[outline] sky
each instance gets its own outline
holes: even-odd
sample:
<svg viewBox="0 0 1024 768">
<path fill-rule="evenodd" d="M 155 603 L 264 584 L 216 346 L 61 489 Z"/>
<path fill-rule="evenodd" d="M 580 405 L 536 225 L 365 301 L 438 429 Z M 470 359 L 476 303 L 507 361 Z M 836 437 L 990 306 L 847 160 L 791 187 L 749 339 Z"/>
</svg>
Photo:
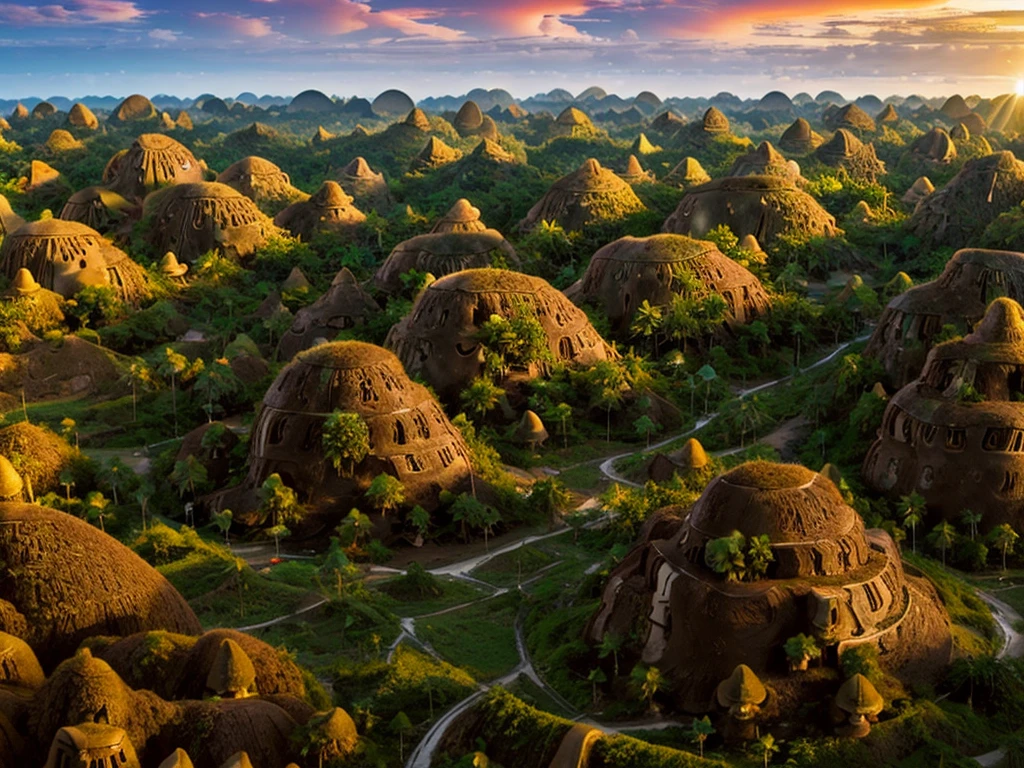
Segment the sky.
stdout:
<svg viewBox="0 0 1024 768">
<path fill-rule="evenodd" d="M 722 90 L 752 98 L 777 89 L 790 94 L 834 89 L 850 98 L 865 94 L 994 95 L 1024 87 L 1024 0 L 454 0 L 0 0 L 0 98 L 168 93 L 186 98 L 209 92 L 229 98 L 243 91 L 289 96 L 311 87 L 333 95 L 369 97 L 394 86 L 416 98 L 462 94 L 475 87 L 504 88 L 520 99 L 560 86 L 576 93 L 593 84 L 627 97 L 648 89 L 661 96 L 710 96 Z"/>
</svg>

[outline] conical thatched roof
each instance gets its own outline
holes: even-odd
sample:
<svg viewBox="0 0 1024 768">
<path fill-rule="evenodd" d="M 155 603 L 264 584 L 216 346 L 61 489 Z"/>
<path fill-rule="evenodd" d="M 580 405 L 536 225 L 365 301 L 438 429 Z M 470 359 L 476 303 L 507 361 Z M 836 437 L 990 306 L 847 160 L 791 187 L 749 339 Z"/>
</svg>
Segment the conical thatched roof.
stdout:
<svg viewBox="0 0 1024 768">
<path fill-rule="evenodd" d="M 715 107 L 709 107 L 704 114 L 702 118 L 702 128 L 705 132 L 715 134 L 723 134 L 730 132 L 730 124 L 728 118 L 720 110 Z"/>
<path fill-rule="evenodd" d="M 632 143 L 630 150 L 633 155 L 646 155 L 656 153 L 662 149 L 652 144 L 644 133 L 640 133 L 636 140 Z"/>
<path fill-rule="evenodd" d="M 894 106 L 890 103 L 885 106 L 882 111 L 878 113 L 875 118 L 876 124 L 897 123 L 900 118 Z"/>
<path fill-rule="evenodd" d="M 103 234 L 108 234 L 120 227 L 130 215 L 135 206 L 120 194 L 104 186 L 91 186 L 72 194 L 60 212 L 59 219 L 81 223 Z"/>
<path fill-rule="evenodd" d="M 189 268 L 188 264 L 180 263 L 173 252 L 169 251 L 160 259 L 158 266 L 161 273 L 167 278 L 174 279 L 183 277 L 187 272 Z"/>
<path fill-rule="evenodd" d="M 98 128 L 98 120 L 93 112 L 87 106 L 77 101 L 71 108 L 68 114 L 68 124 L 77 128 L 84 128 L 92 130 Z"/>
<path fill-rule="evenodd" d="M 779 145 L 783 150 L 799 154 L 805 154 L 814 150 L 822 144 L 824 139 L 812 129 L 808 121 L 803 118 L 797 118 L 783 133 L 779 141 Z"/>
<path fill-rule="evenodd" d="M 25 191 L 31 192 L 55 181 L 61 176 L 60 172 L 43 161 L 37 160 L 31 160 Z"/>
<path fill-rule="evenodd" d="M 421 108 L 413 108 L 407 115 L 403 122 L 404 125 L 413 127 L 425 132 L 431 130 L 430 121 Z"/>
<path fill-rule="evenodd" d="M 180 110 L 175 120 L 175 124 L 178 129 L 189 131 L 193 130 L 193 122 L 188 112 L 184 110 Z"/>
<path fill-rule="evenodd" d="M 421 171 L 439 167 L 457 160 L 462 156 L 461 151 L 453 148 L 436 136 L 432 136 L 421 151 L 413 160 L 410 167 L 412 171 Z"/>
<path fill-rule="evenodd" d="M 884 707 L 884 700 L 870 681 L 862 674 L 856 673 L 843 684 L 837 693 L 835 701 L 837 707 L 846 712 L 863 716 L 874 716 L 880 713 Z"/>
<path fill-rule="evenodd" d="M 0 454 L 0 501 L 20 501 L 24 485 L 21 475 L 16 471 L 10 461 L 5 457 Z"/>
<path fill-rule="evenodd" d="M 281 284 L 280 289 L 283 292 L 302 290 L 307 290 L 311 288 L 311 284 L 306 276 L 298 266 L 294 266 L 287 277 Z"/>
<path fill-rule="evenodd" d="M 655 182 L 655 178 L 653 172 L 645 170 L 636 156 L 631 154 L 628 159 L 626 168 L 624 173 L 619 174 L 622 179 L 631 185 Z"/>
<path fill-rule="evenodd" d="M 687 469 L 700 469 L 705 467 L 709 463 L 709 459 L 705 450 L 700 442 L 695 438 L 689 438 L 683 446 L 673 458 L 677 463 Z"/>
<path fill-rule="evenodd" d="M 840 127 L 829 141 L 819 147 L 815 152 L 815 156 L 826 165 L 845 168 L 854 178 L 873 181 L 879 175 L 885 172 L 884 163 L 877 158 L 874 145 L 861 142 L 853 133 Z"/>
<path fill-rule="evenodd" d="M 497 164 L 514 164 L 519 162 L 513 154 L 505 150 L 500 144 L 490 139 L 484 138 L 477 145 L 469 156 L 469 158 Z"/>
<path fill-rule="evenodd" d="M 421 375 L 444 399 L 456 401 L 464 388 L 484 371 L 483 351 L 477 336 L 479 326 L 493 314 L 508 317 L 519 311 L 527 311 L 537 319 L 546 335 L 548 347 L 554 360 L 579 365 L 589 365 L 609 358 L 613 354 L 582 311 L 542 279 L 507 270 L 491 269 L 468 269 L 439 279 L 426 288 L 417 299 L 410 314 L 390 331 L 386 344 L 394 350 L 411 375 Z M 538 373 L 541 367 L 533 365 L 533 373 Z"/>
<path fill-rule="evenodd" d="M 231 165 L 217 177 L 217 182 L 230 186 L 263 207 L 278 209 L 297 201 L 307 199 L 307 194 L 292 186 L 289 175 L 272 162 L 256 156 L 249 156 Z"/>
<path fill-rule="evenodd" d="M 15 107 L 11 114 L 11 120 L 24 120 L 29 118 L 30 114 L 27 108 L 23 104 L 19 102 Z"/>
<path fill-rule="evenodd" d="M 631 214 L 644 210 L 644 206 L 628 184 L 611 171 L 601 167 L 597 160 L 591 158 L 584 162 L 578 170 L 558 180 L 537 204 L 535 204 L 519 224 L 520 230 L 529 230 L 544 221 L 558 222 L 566 231 L 577 231 L 592 223 L 620 220 Z"/>
<path fill-rule="evenodd" d="M 527 410 L 524 413 L 516 430 L 515 437 L 518 442 L 533 446 L 541 444 L 549 437 L 548 432 L 539 416 L 533 410 Z"/>
<path fill-rule="evenodd" d="M 662 183 L 685 189 L 712 181 L 710 175 L 706 172 L 697 159 L 688 156 L 681 161 L 662 179 Z"/>
<path fill-rule="evenodd" d="M 335 277 L 330 288 L 311 305 L 299 310 L 291 327 L 281 338 L 278 348 L 278 357 L 283 360 L 289 360 L 300 351 L 310 348 L 318 338 L 333 340 L 341 331 L 364 324 L 368 318 L 381 311 L 377 304 L 362 287 L 348 268 L 343 268 Z"/>
<path fill-rule="evenodd" d="M 934 192 L 935 188 L 931 181 L 925 176 L 920 176 L 901 198 L 902 202 L 913 208 L 922 200 Z"/>
<path fill-rule="evenodd" d="M 314 716 L 308 724 L 311 730 L 319 735 L 325 744 L 324 757 L 330 759 L 344 757 L 352 753 L 358 744 L 358 735 L 355 723 L 349 714 L 343 709 L 336 707 L 328 711 Z"/>
<path fill-rule="evenodd" d="M 717 702 L 722 706 L 730 708 L 736 706 L 757 706 L 764 702 L 767 697 L 767 691 L 758 677 L 748 666 L 741 664 L 736 667 L 732 675 L 718 686 L 716 693 Z"/>
<path fill-rule="evenodd" d="M 684 196 L 676 210 L 665 222 L 662 231 L 700 237 L 717 226 L 725 223 L 739 238 L 752 233 L 763 246 L 768 246 L 776 236 L 783 233 L 832 236 L 838 232 L 834 218 L 824 210 L 814 198 L 793 185 L 791 181 L 778 176 L 724 177 L 689 190 Z"/>
<path fill-rule="evenodd" d="M 826 118 L 824 122 L 833 131 L 841 128 L 859 132 L 873 132 L 877 129 L 874 120 L 858 106 L 853 102 L 840 108 Z"/>
<path fill-rule="evenodd" d="M 328 131 L 322 126 L 318 126 L 317 130 L 312 137 L 311 141 L 314 145 L 326 143 L 336 138 L 336 135 Z"/>
<path fill-rule="evenodd" d="M 0 631 L 0 686 L 8 686 L 19 689 L 33 691 L 41 687 L 45 682 L 45 675 L 32 649 L 19 637 Z"/>
<path fill-rule="evenodd" d="M 318 191 L 306 201 L 295 203 L 281 211 L 273 220 L 276 225 L 289 231 L 294 236 L 307 241 L 322 232 L 329 232 L 341 235 L 351 236 L 366 219 L 366 216 L 353 205 L 353 198 L 348 195 L 337 182 L 328 180 L 323 183 Z"/>
<path fill-rule="evenodd" d="M 668 306 L 678 294 L 678 275 L 680 271 L 688 271 L 696 280 L 699 293 L 716 293 L 725 299 L 731 319 L 738 322 L 749 322 L 770 309 L 770 299 L 758 279 L 744 268 L 721 253 L 713 243 L 675 234 L 663 234 L 644 238 L 624 237 L 598 250 L 592 258 L 577 289 L 571 291 L 572 299 L 578 303 L 597 303 L 616 331 L 627 332 L 636 310 L 645 300 L 654 306 Z"/>
<path fill-rule="evenodd" d="M 130 199 L 140 199 L 153 190 L 169 185 L 203 182 L 203 169 L 191 152 L 183 145 L 167 135 L 150 133 L 139 136 L 125 155 L 118 160 L 115 168 L 111 170 L 111 189 Z"/>
<path fill-rule="evenodd" d="M 552 136 L 557 137 L 580 138 L 590 138 L 600 133 L 586 113 L 578 108 L 570 106 L 565 108 L 557 117 L 552 128 Z"/>
<path fill-rule="evenodd" d="M 969 244 L 984 231 L 985 227 L 1000 214 L 1018 205 L 1024 198 L 1024 165 L 1009 150 L 968 161 L 949 183 L 920 202 L 907 223 L 908 230 L 919 236 L 926 245 L 942 245 L 961 247 Z"/>
<path fill-rule="evenodd" d="M 126 98 L 114 109 L 109 118 L 110 122 L 117 123 L 124 123 L 148 120 L 152 120 L 158 117 L 158 111 L 151 101 L 145 96 L 135 94 Z"/>
<path fill-rule="evenodd" d="M 206 685 L 207 689 L 224 698 L 243 698 L 254 693 L 256 673 L 251 660 L 237 643 L 230 639 L 224 639 L 220 645 L 217 655 L 207 674 Z"/>
<path fill-rule="evenodd" d="M 145 215 L 153 224 L 146 236 L 156 252 L 174 251 L 180 260 L 191 263 L 208 251 L 217 249 L 226 255 L 243 259 L 249 256 L 277 231 L 272 221 L 261 212 L 252 201 L 227 185 L 212 182 L 180 184 L 159 190 L 145 200 Z"/>
<path fill-rule="evenodd" d="M 768 141 L 763 141 L 757 148 L 737 158 L 727 174 L 728 176 L 769 175 L 775 175 L 787 178 L 798 178 L 799 174 L 794 175 L 793 169 L 784 156 Z"/>
<path fill-rule="evenodd" d="M 431 230 L 432 233 L 470 232 L 481 232 L 487 229 L 486 225 L 482 222 L 480 211 L 464 198 L 460 198 L 449 210 L 445 215 L 438 219 Z"/>
<path fill-rule="evenodd" d="M 949 133 L 940 127 L 936 127 L 916 139 L 910 146 L 908 152 L 920 156 L 929 161 L 944 164 L 950 163 L 957 158 L 957 149 Z"/>
<path fill-rule="evenodd" d="M 8 572 L 0 587 L 0 616 L 6 617 L 3 630 L 23 638 L 34 650 L 45 668 L 70 655 L 83 639 L 99 634 L 120 635 L 151 628 L 196 635 L 200 630 L 199 622 L 185 601 L 158 572 L 123 545 L 82 520 L 38 505 L 0 503 L 0 559 L 8 563 L 35 562 L 35 568 Z"/>
<path fill-rule="evenodd" d="M 44 287 L 68 298 L 85 286 L 111 285 L 117 289 L 123 299 L 136 304 L 148 293 L 147 281 L 144 270 L 119 249 L 93 229 L 77 222 L 49 219 L 26 224 L 5 238 L 0 248 L 0 270 L 12 279 L 20 268 L 27 268 Z"/>
<path fill-rule="evenodd" d="M 388 471 L 404 484 L 406 504 L 435 508 L 440 489 L 458 490 L 469 477 L 469 454 L 462 438 L 428 390 L 412 381 L 394 354 L 382 348 L 356 341 L 324 343 L 301 353 L 283 369 L 265 395 L 250 442 L 250 470 L 244 487 L 257 489 L 270 474 L 276 472 L 305 499 L 332 498 L 332 507 L 348 509 L 377 474 Z M 369 454 L 362 462 L 341 472 L 334 469 L 324 454 L 320 436 L 327 416 L 336 410 L 357 413 L 369 428 Z"/>
<path fill-rule="evenodd" d="M 346 193 L 353 197 L 357 207 L 367 210 L 388 210 L 393 204 L 389 189 L 382 173 L 375 172 L 363 157 L 357 157 L 335 175 L 335 179 L 342 187 Z"/>
</svg>

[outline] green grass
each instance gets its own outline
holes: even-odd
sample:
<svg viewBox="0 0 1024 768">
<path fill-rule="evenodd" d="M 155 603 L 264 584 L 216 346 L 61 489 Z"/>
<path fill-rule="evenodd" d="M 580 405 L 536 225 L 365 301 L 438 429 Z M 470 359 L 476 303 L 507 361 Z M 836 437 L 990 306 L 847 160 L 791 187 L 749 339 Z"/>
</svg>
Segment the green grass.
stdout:
<svg viewBox="0 0 1024 768">
<path fill-rule="evenodd" d="M 506 689 L 511 693 L 516 696 L 526 704 L 539 710 L 553 714 L 560 717 L 572 717 L 577 713 L 568 711 L 560 704 L 544 689 L 540 687 L 525 675 L 521 675 Z"/>
<path fill-rule="evenodd" d="M 490 680 L 506 674 L 514 668 L 519 660 L 515 639 L 514 627 L 519 597 L 514 592 L 467 608 L 418 621 L 416 627 L 418 636 L 429 643 L 447 661 L 466 670 L 478 680 Z"/>
<path fill-rule="evenodd" d="M 444 592 L 440 596 L 416 600 L 400 600 L 388 594 L 382 593 L 382 600 L 394 614 L 401 617 L 421 616 L 474 601 L 492 594 L 488 591 L 462 580 L 446 577 L 436 579 Z M 388 582 L 381 582 L 375 585 L 376 590 Z"/>
<path fill-rule="evenodd" d="M 225 558 L 219 552 L 198 550 L 191 552 L 184 557 L 167 564 L 158 566 L 157 570 L 188 600 L 194 600 L 220 587 L 237 572 L 233 561 Z"/>
<path fill-rule="evenodd" d="M 558 476 L 558 480 L 569 489 L 588 493 L 600 490 L 607 481 L 601 472 L 597 463 L 578 465 L 565 470 Z"/>
<path fill-rule="evenodd" d="M 527 545 L 495 557 L 474 570 L 472 576 L 500 587 L 511 587 L 527 580 L 538 571 L 554 562 L 556 558 L 549 552 L 537 546 Z"/>
<path fill-rule="evenodd" d="M 242 591 L 238 590 L 238 573 L 227 574 L 220 586 L 190 601 L 191 606 L 205 629 L 244 626 L 261 623 L 297 611 L 303 603 L 319 597 L 311 590 L 273 581 L 246 568 L 242 573 Z"/>
<path fill-rule="evenodd" d="M 997 638 L 996 625 L 989 608 L 976 594 L 974 589 L 962 574 L 950 568 L 944 568 L 935 560 L 911 553 L 904 552 L 904 559 L 925 574 L 935 586 L 953 622 L 976 631 L 984 638 L 991 642 Z"/>
</svg>

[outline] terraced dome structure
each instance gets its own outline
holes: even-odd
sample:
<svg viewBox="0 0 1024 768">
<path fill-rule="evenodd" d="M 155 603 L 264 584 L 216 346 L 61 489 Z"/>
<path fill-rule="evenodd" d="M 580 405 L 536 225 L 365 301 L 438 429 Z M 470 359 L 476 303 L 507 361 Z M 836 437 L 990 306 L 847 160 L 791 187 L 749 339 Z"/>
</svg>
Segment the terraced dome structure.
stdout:
<svg viewBox="0 0 1024 768">
<path fill-rule="evenodd" d="M 682 291 L 679 280 L 681 272 L 688 272 L 698 283 L 697 295 L 716 293 L 726 300 L 731 323 L 746 323 L 770 311 L 770 299 L 759 280 L 747 270 L 721 253 L 714 243 L 674 234 L 662 234 L 644 238 L 625 237 L 603 247 L 594 254 L 581 280 L 565 292 L 575 303 L 595 303 L 608 318 L 615 332 L 628 332 L 636 308 L 646 301 L 655 306 L 668 306 Z"/>
<path fill-rule="evenodd" d="M 667 688 L 682 710 L 705 712 L 718 685 L 743 663 L 763 680 L 786 674 L 788 665 L 782 645 L 800 632 L 814 637 L 825 649 L 823 658 L 833 666 L 847 649 L 868 643 L 878 649 L 882 667 L 908 682 L 934 681 L 950 661 L 952 646 L 948 616 L 930 582 L 905 574 L 898 546 L 885 531 L 866 528 L 829 478 L 798 465 L 755 462 L 742 465 L 712 480 L 685 518 L 677 518 L 674 529 L 658 526 L 610 573 L 601 606 L 585 630 L 586 641 L 598 645 L 607 633 L 638 638 L 620 652 L 620 661 L 628 669 L 633 659 L 658 668 L 669 681 Z M 766 536 L 774 558 L 762 578 L 752 581 L 728 580 L 708 564 L 711 543 L 738 531 L 745 539 Z"/>
<path fill-rule="evenodd" d="M 701 121 L 701 128 L 705 133 L 714 134 L 727 134 L 730 130 L 730 124 L 729 120 L 723 112 L 717 108 L 712 106 L 707 109 L 704 114 Z"/>
<path fill-rule="evenodd" d="M 792 164 L 768 141 L 764 141 L 755 149 L 738 157 L 728 171 L 727 176 L 747 176 L 754 175 L 758 176 L 771 175 L 795 180 L 800 178 L 799 169 Z"/>
<path fill-rule="evenodd" d="M 970 245 L 999 214 L 1018 206 L 1024 198 L 1024 163 L 1016 158 L 1012 152 L 1003 151 L 968 161 L 952 180 L 919 203 L 906 225 L 909 231 L 920 238 L 926 246 L 948 246 L 960 248 Z"/>
<path fill-rule="evenodd" d="M 963 339 L 940 344 L 932 349 L 918 379 L 904 386 L 888 403 L 877 439 L 864 459 L 863 476 L 869 486 L 894 498 L 917 492 L 925 499 L 930 512 L 955 522 L 966 508 L 982 515 L 981 527 L 986 530 L 1007 522 L 1016 528 L 1024 522 L 1024 381 L 1024 311 L 1014 299 L 999 298 L 992 302 L 980 323 Z M 961 395 L 968 387 L 978 396 L 966 398 Z"/>
<path fill-rule="evenodd" d="M 307 502 L 330 500 L 333 509 L 344 516 L 355 499 L 380 472 L 391 474 L 403 483 L 407 504 L 434 509 L 440 490 L 456 490 L 469 481 L 469 454 L 460 434 L 426 388 L 412 381 L 395 355 L 381 347 L 354 341 L 325 343 L 301 353 L 283 369 L 266 394 L 255 423 L 250 446 L 250 467 L 245 487 L 256 490 L 271 473 L 276 473 Z M 369 454 L 349 472 L 337 472 L 324 454 L 321 437 L 325 421 L 336 410 L 358 414 L 369 428 Z"/>
<path fill-rule="evenodd" d="M 65 204 L 59 215 L 60 219 L 84 224 L 102 234 L 109 234 L 125 223 L 136 206 L 115 191 L 103 186 L 91 186 L 74 193 Z"/>
<path fill-rule="evenodd" d="M 394 248 L 374 276 L 374 284 L 380 291 L 393 294 L 400 293 L 403 288 L 401 277 L 412 269 L 438 278 L 467 269 L 494 267 L 519 267 L 520 261 L 514 248 L 499 231 L 484 227 L 480 229 L 479 210 L 460 199 L 447 216 L 438 221 L 432 233 L 414 237 L 400 243 Z M 457 224 L 452 219 L 460 219 Z"/>
<path fill-rule="evenodd" d="M 111 123 L 120 124 L 151 120 L 155 120 L 158 116 L 158 111 L 149 98 L 139 94 L 134 94 L 124 99 L 113 111 L 108 119 Z"/>
<path fill-rule="evenodd" d="M 148 279 L 144 269 L 95 230 L 77 222 L 58 219 L 48 219 L 26 224 L 6 237 L 0 247 L 0 270 L 10 279 L 14 278 L 19 269 L 26 268 L 43 287 L 68 298 L 87 286 L 113 286 L 123 300 L 136 305 L 148 293 Z"/>
<path fill-rule="evenodd" d="M 645 207 L 629 184 L 610 170 L 603 168 L 597 160 L 592 158 L 585 161 L 578 170 L 556 181 L 544 196 L 530 210 L 518 226 L 523 231 L 531 230 L 542 222 L 556 222 L 567 231 L 578 231 L 593 223 L 620 220 L 634 213 L 642 211 Z"/>
<path fill-rule="evenodd" d="M 190 151 L 183 145 L 169 136 L 150 133 L 139 136 L 123 156 L 112 158 L 104 175 L 104 183 L 123 196 L 129 199 L 141 199 L 154 190 L 170 185 L 202 182 L 204 177 L 202 167 Z"/>
<path fill-rule="evenodd" d="M 323 183 L 318 191 L 307 200 L 296 202 L 281 211 L 273 220 L 276 225 L 287 230 L 294 236 L 306 241 L 321 233 L 331 233 L 339 236 L 351 238 L 366 219 L 366 215 L 353 205 L 353 198 L 348 195 L 337 182 L 328 180 Z"/>
<path fill-rule="evenodd" d="M 845 169 L 853 178 L 864 181 L 875 181 L 879 175 L 885 173 L 885 164 L 877 158 L 873 143 L 864 144 L 852 131 L 842 128 L 837 130 L 829 141 L 823 144 L 815 151 L 814 156 L 824 164 L 833 167 Z"/>
<path fill-rule="evenodd" d="M 318 339 L 331 341 L 341 332 L 364 324 L 368 318 L 380 312 L 380 307 L 362 287 L 348 268 L 343 268 L 334 278 L 330 288 L 311 305 L 299 310 L 291 327 L 282 337 L 278 346 L 278 359 L 288 360 L 301 351 L 314 346 Z"/>
<path fill-rule="evenodd" d="M 292 185 L 288 174 L 281 170 L 276 164 L 257 156 L 249 156 L 231 165 L 217 177 L 217 181 L 231 187 L 255 202 L 261 208 L 276 212 L 290 204 L 308 198 L 306 194 Z"/>
<path fill-rule="evenodd" d="M 387 211 L 393 206 L 393 201 L 386 181 L 382 173 L 375 172 L 363 157 L 357 157 L 337 173 L 334 178 L 341 186 L 346 193 L 352 197 L 357 207 L 364 210 Z"/>
<path fill-rule="evenodd" d="M 601 135 L 601 131 L 595 127 L 589 116 L 583 110 L 570 106 L 564 109 L 555 120 L 551 130 L 552 137 L 563 138 L 592 138 Z"/>
<path fill-rule="evenodd" d="M 40 506 L 17 503 L 0 503 L 0 559 L 6 564 L 4 580 L 0 580 L 0 630 L 25 640 L 47 670 L 74 652 L 82 640 L 95 635 L 126 635 L 140 631 L 158 629 L 184 634 L 198 634 L 202 628 L 186 602 L 159 573 L 124 545 L 78 518 Z"/>
<path fill-rule="evenodd" d="M 803 118 L 797 118 L 783 133 L 779 140 L 779 147 L 784 150 L 796 154 L 808 154 L 821 145 L 824 141 L 823 137 L 813 131 L 808 121 Z"/>
<path fill-rule="evenodd" d="M 946 325 L 952 325 L 961 333 L 969 332 L 983 316 L 990 302 L 1004 296 L 1019 302 L 1024 300 L 1024 252 L 971 249 L 961 249 L 953 255 L 937 279 L 911 288 L 893 299 L 884 310 L 864 352 L 882 363 L 894 386 L 902 387 L 919 376 L 934 341 Z"/>
<path fill-rule="evenodd" d="M 233 258 L 245 259 L 266 242 L 267 238 L 277 231 L 272 221 L 259 210 L 254 202 L 227 185 L 214 182 L 177 184 L 149 195 L 145 202 L 145 215 L 152 223 L 146 237 L 157 252 L 173 251 L 180 261 L 191 263 L 211 249 Z"/>
<path fill-rule="evenodd" d="M 725 177 L 688 190 L 675 210 L 664 223 L 662 232 L 688 235 L 699 238 L 715 227 L 726 224 L 739 239 L 752 234 L 762 246 L 767 246 L 780 234 L 794 234 L 834 236 L 838 231 L 834 217 L 822 208 L 815 199 L 795 186 L 791 180 L 778 176 L 746 176 L 742 177 Z"/>
<path fill-rule="evenodd" d="M 420 376 L 447 402 L 458 402 L 459 393 L 484 372 L 484 348 L 476 337 L 481 325 L 494 315 L 508 318 L 522 310 L 537 318 L 545 333 L 548 347 L 555 361 L 585 366 L 613 357 L 614 353 L 593 327 L 585 314 L 543 279 L 512 271 L 496 269 L 469 269 L 441 278 L 426 288 L 417 299 L 409 315 L 391 329 L 385 344 L 395 352 L 410 375 Z M 524 375 L 535 376 L 543 372 L 542 364 L 531 364 Z"/>
</svg>

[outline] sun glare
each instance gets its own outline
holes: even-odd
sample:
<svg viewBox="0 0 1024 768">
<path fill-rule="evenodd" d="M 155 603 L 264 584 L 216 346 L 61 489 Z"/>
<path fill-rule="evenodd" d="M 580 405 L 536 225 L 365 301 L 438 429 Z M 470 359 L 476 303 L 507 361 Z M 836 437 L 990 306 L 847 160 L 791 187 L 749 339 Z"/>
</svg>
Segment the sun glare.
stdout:
<svg viewBox="0 0 1024 768">
<path fill-rule="evenodd" d="M 1016 92 L 1018 96 L 1024 96 L 1024 79 L 1018 79 L 1016 83 Z"/>
</svg>

